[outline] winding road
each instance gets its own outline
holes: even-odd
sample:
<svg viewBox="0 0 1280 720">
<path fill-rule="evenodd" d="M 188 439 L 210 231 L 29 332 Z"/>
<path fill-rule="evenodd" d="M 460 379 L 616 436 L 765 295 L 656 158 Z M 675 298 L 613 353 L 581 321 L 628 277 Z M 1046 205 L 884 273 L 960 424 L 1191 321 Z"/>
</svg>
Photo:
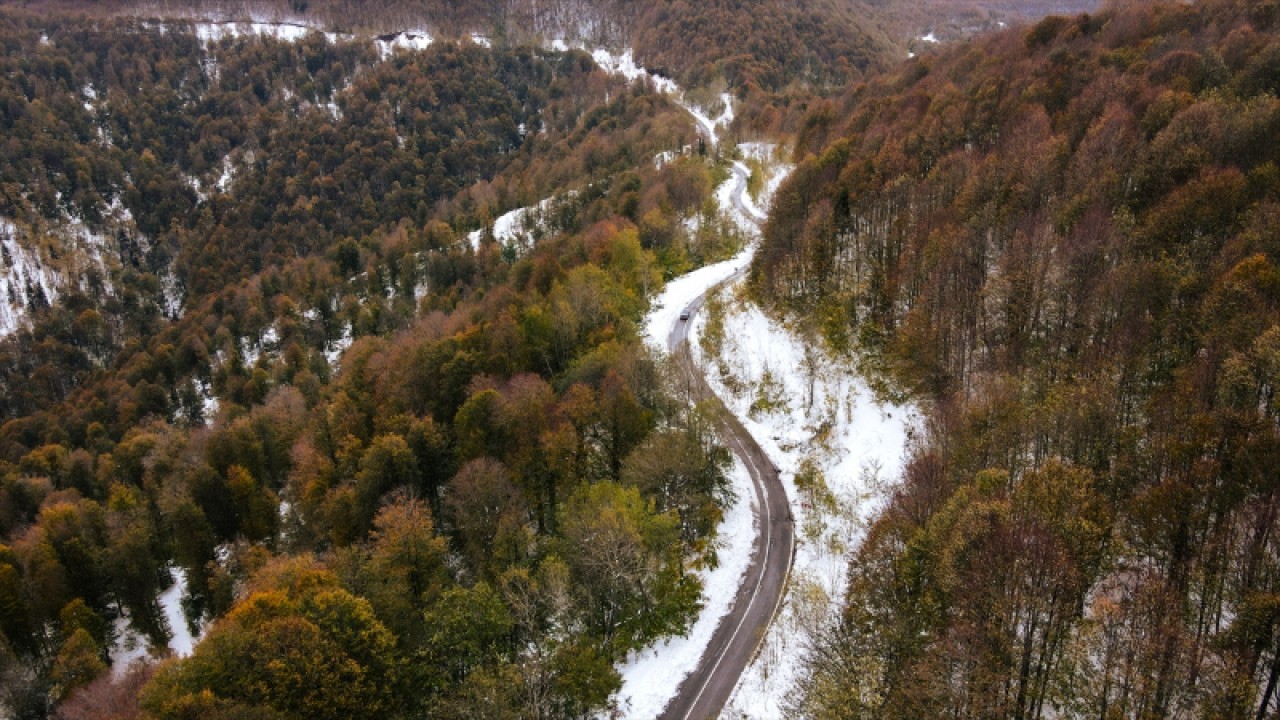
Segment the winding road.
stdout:
<svg viewBox="0 0 1280 720">
<path fill-rule="evenodd" d="M 689 352 L 688 327 L 705 300 L 706 292 L 681 309 L 687 320 L 676 320 L 666 342 L 694 401 L 706 402 L 714 411 L 721 441 L 745 464 L 753 481 L 757 535 L 753 543 L 752 556 L 730 611 L 721 619 L 696 669 L 684 679 L 670 703 L 659 717 L 663 720 L 707 720 L 718 716 L 732 693 L 740 676 L 751 661 L 782 600 L 794 552 L 794 528 L 789 503 L 777 469 L 755 440 L 713 393 Z M 749 170 L 740 162 L 732 166 L 736 182 L 732 199 L 742 214 L 758 224 L 765 219 L 746 198 Z M 720 284 L 736 281 L 744 271 L 740 271 Z"/>
</svg>

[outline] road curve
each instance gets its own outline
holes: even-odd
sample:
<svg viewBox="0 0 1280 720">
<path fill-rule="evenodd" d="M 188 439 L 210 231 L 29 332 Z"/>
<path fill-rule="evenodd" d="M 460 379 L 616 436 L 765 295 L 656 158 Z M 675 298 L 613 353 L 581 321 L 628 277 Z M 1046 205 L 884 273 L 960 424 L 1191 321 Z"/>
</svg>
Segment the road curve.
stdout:
<svg viewBox="0 0 1280 720">
<path fill-rule="evenodd" d="M 721 619 L 696 669 L 685 678 L 659 720 L 707 720 L 718 717 L 742 674 L 753 657 L 781 602 L 794 553 L 794 527 L 788 499 L 775 466 L 751 435 L 714 394 L 690 354 L 687 329 L 706 298 L 705 292 L 682 309 L 689 319 L 676 321 L 666 341 L 681 375 L 695 401 L 707 403 L 713 409 L 721 441 L 743 462 L 752 477 L 755 500 L 757 532 L 750 562 L 729 612 Z M 740 163 L 733 164 L 737 183 L 733 191 L 734 203 L 743 214 L 758 224 L 764 219 L 745 199 L 748 169 Z M 741 271 L 723 282 L 731 282 L 743 275 Z"/>
</svg>

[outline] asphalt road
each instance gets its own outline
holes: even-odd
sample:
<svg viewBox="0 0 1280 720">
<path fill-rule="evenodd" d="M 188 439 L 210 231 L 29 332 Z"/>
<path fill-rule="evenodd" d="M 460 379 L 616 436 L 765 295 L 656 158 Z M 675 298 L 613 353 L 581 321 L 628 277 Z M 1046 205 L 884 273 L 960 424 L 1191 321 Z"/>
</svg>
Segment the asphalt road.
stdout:
<svg viewBox="0 0 1280 720">
<path fill-rule="evenodd" d="M 687 339 L 689 325 L 706 298 L 704 293 L 684 308 L 689 314 L 689 320 L 677 320 L 668 337 L 668 346 L 694 399 L 708 402 L 715 411 L 720 439 L 748 468 L 753 482 L 758 533 L 754 541 L 751 560 L 730 610 L 721 620 L 698 666 L 681 684 L 676 695 L 659 717 L 663 720 L 706 720 L 718 717 L 742 673 L 753 657 L 781 602 L 794 551 L 793 520 L 784 488 L 772 462 L 754 439 L 713 393 L 691 356 Z M 742 213 L 758 222 L 764 220 L 742 200 L 746 192 L 747 167 L 735 162 L 734 202 Z M 740 277 L 740 273 L 725 282 L 731 282 Z"/>
</svg>

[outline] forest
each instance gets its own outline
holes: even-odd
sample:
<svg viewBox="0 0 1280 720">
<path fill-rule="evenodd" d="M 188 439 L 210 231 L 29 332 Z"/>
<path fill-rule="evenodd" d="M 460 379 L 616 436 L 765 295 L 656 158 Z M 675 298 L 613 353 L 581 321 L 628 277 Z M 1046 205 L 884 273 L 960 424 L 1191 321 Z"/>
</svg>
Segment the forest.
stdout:
<svg viewBox="0 0 1280 720">
<path fill-rule="evenodd" d="M 188 25 L 2 12 L 0 16 L 0 126 L 4 126 L 0 213 L 28 231 L 70 221 L 106 231 L 119 255 L 96 293 L 72 290 L 0 345 L 0 702 L 14 718 L 114 718 L 583 717 L 606 708 L 619 679 L 614 664 L 632 650 L 684 629 L 699 609 L 700 586 L 691 569 L 716 562 L 714 528 L 728 496 L 728 453 L 637 336 L 637 320 L 664 279 L 733 250 L 738 239 L 717 230 L 710 190 L 726 170 L 701 147 L 688 114 L 644 84 L 607 76 L 585 54 L 448 42 L 385 59 L 365 40 L 235 38 L 202 45 Z M 107 667 L 127 636 L 163 648 L 176 631 L 156 599 L 177 580 L 183 581 L 185 620 L 204 637 L 189 658 Z M 559 199 L 532 247 L 466 238 L 502 211 L 554 195 Z"/>
<path fill-rule="evenodd" d="M 687 631 L 701 609 L 699 570 L 718 565 L 716 528 L 734 497 L 715 421 L 640 338 L 639 323 L 665 282 L 736 252 L 745 239 L 718 215 L 715 197 L 738 139 L 783 143 L 796 167 L 774 197 L 749 277 L 748 296 L 860 369 L 881 395 L 921 406 L 927 420 L 853 554 L 839 612 L 805 639 L 803 676 L 786 701 L 792 718 L 1277 718 L 1280 704 L 1280 144 L 1280 4 L 1270 0 L 1116 2 L 1096 11 L 1003 26 L 1038 2 L 779 0 L 354 3 L 347 0 L 192 4 L 53 1 L 0 6 L 0 267 L 20 241 L 69 279 L 54 298 L 27 278 L 24 324 L 0 340 L 0 714 L 16 718 L 589 718 L 613 713 L 620 663 L 636 650 Z M 204 39 L 192 20 L 259 13 L 335 29 L 286 41 L 253 34 Z M 551 50 L 553 40 L 631 49 L 638 63 L 690 89 L 679 98 L 605 72 L 582 49 Z M 703 139 L 682 103 L 728 97 L 735 115 L 720 147 Z M 539 208 L 531 241 L 504 241 L 493 220 L 517 208 Z M 431 31 L 429 48 L 384 51 L 373 34 L 411 27 Z M 940 33 L 994 32 L 936 48 L 917 34 L 936 16 Z M 164 656 L 170 641 L 194 633 L 202 640 L 187 657 Z M 158 598 L 182 595 L 180 625 Z"/>
<path fill-rule="evenodd" d="M 806 675 L 790 707 L 796 717 L 1187 718 L 1276 718 L 1280 680 L 1280 427 L 1276 391 L 1280 368 L 1280 154 L 1280 11 L 1275 3 L 1208 0 L 1195 3 L 1131 3 L 1092 14 L 1053 18 L 913 59 L 893 72 L 817 104 L 797 137 L 797 171 L 779 191 L 751 276 L 755 294 L 782 313 L 811 318 L 828 343 L 879 380 L 883 391 L 923 398 L 929 407 L 928 431 L 911 450 L 907 471 L 853 559 L 845 609 L 809 643 Z"/>
</svg>

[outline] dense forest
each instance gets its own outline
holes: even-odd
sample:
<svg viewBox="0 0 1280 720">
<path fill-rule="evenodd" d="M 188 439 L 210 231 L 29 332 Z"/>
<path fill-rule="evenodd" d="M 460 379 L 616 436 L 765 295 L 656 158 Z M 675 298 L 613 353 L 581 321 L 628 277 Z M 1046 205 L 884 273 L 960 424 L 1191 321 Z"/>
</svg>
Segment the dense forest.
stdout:
<svg viewBox="0 0 1280 720">
<path fill-rule="evenodd" d="M 714 528 L 726 499 L 728 454 L 637 337 L 636 322 L 663 279 L 732 250 L 738 239 L 719 230 L 709 192 L 725 171 L 699 147 L 689 115 L 645 85 L 607 76 L 584 54 L 437 42 L 425 51 L 382 57 L 366 39 L 229 37 L 205 46 L 186 25 L 0 13 L 3 215 L 32 236 L 57 223 L 103 228 L 112 258 L 96 291 L 71 288 L 0 345 L 0 702 L 11 717 L 153 718 L 581 717 L 605 708 L 619 680 L 613 664 L 629 651 L 685 628 L 698 609 L 700 588 L 691 568 L 715 561 Z M 185 619 L 205 637 L 188 659 L 107 669 L 126 635 L 163 648 L 174 631 L 156 599 L 177 577 L 185 583 Z M 533 246 L 466 239 L 500 212 L 547 197 L 558 198 Z"/>
<path fill-rule="evenodd" d="M 781 311 L 811 317 L 832 347 L 852 354 L 886 382 L 928 400 L 929 435 L 913 448 L 907 471 L 853 560 L 845 611 L 810 643 L 807 674 L 791 707 L 798 718 L 915 717 L 1276 718 L 1280 682 L 1280 408 L 1275 400 L 1280 358 L 1280 145 L 1280 10 L 1274 2 L 1206 0 L 1195 3 L 1131 3 L 1095 14 L 1053 18 L 923 57 L 810 112 L 798 141 L 799 166 L 777 197 L 752 274 L 756 293 Z"/>
<path fill-rule="evenodd" d="M 859 0 L 718 0 L 702 3 L 668 0 L 633 2 L 623 0 L 483 0 L 476 2 L 327 0 L 166 2 L 45 0 L 14 5 L 48 11 L 89 13 L 101 16 L 150 14 L 156 17 L 219 20 L 254 18 L 313 24 L 344 30 L 383 33 L 422 28 L 447 38 L 478 32 L 501 45 L 514 46 L 556 39 L 593 46 L 632 47 L 646 66 L 676 77 L 689 87 L 697 87 L 708 77 L 727 77 L 735 84 L 755 83 L 776 91 L 791 83 L 842 84 L 870 69 L 884 69 L 901 53 L 881 28 L 877 9 Z"/>
<path fill-rule="evenodd" d="M 716 528 L 732 496 L 714 420 L 639 339 L 638 322 L 665 281 L 736 251 L 743 240 L 713 199 L 737 139 L 792 140 L 796 169 L 774 198 L 749 278 L 750 295 L 865 371 L 880 393 L 918 401 L 929 420 L 852 558 L 843 610 L 807 639 L 804 677 L 787 702 L 795 718 L 1280 718 L 1280 151 L 1280 5 L 1271 0 L 1121 3 L 937 48 L 912 32 L 958 38 L 1070 1 L 622 0 L 151 3 L 55 1 L 0 6 L 0 270 L 41 264 L 48 275 L 4 286 L 25 320 L 0 340 L 0 714 L 17 718 L 585 718 L 611 712 L 620 660 L 658 639 L 686 632 L 701 607 L 700 569 L 718 564 Z M 604 72 L 576 44 L 630 49 L 639 63 L 691 89 L 679 98 Z M 195 20 L 249 17 L 300 22 L 292 40 L 231 32 L 212 40 Z M 700 138 L 684 104 L 729 98 L 736 117 L 719 147 Z M 537 208 L 533 240 L 499 238 L 493 220 L 516 208 Z M 435 42 L 413 52 L 378 43 L 377 32 L 430 31 Z M 166 656 L 170 641 L 188 633 L 202 638 L 187 657 Z M 183 629 L 160 600 L 181 594 Z"/>
</svg>

